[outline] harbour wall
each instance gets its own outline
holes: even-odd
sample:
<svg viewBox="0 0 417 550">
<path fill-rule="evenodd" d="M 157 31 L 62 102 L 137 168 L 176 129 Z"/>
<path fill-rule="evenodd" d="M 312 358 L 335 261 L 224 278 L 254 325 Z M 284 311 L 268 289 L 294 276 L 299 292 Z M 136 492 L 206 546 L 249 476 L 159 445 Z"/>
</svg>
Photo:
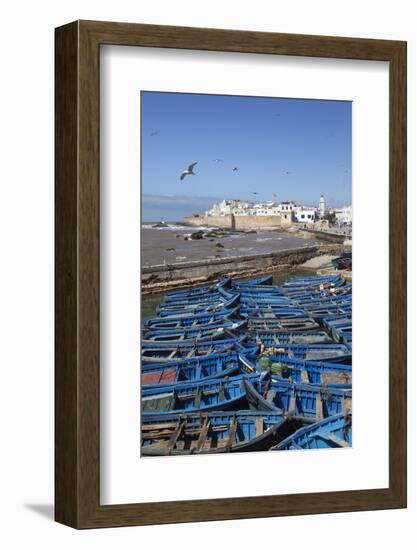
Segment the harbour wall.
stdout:
<svg viewBox="0 0 417 550">
<path fill-rule="evenodd" d="M 301 230 L 313 235 L 318 239 L 329 242 L 339 243 L 343 243 L 348 237 L 347 235 L 338 233 L 333 233 L 330 231 L 325 231 L 321 230 L 305 228 Z"/>
<path fill-rule="evenodd" d="M 218 227 L 224 229 L 235 230 L 240 231 L 256 229 L 279 228 L 287 225 L 291 225 L 291 223 L 286 223 L 285 219 L 278 215 L 272 216 L 237 216 L 230 214 L 231 215 L 219 216 L 204 216 L 206 215 L 193 216 L 184 218 L 183 223 L 188 225 L 201 226 L 205 225 Z"/>
<path fill-rule="evenodd" d="M 328 254 L 339 254 L 344 250 L 341 245 L 335 244 L 333 245 L 313 245 L 295 249 L 290 249 L 262 254 L 196 261 L 172 264 L 143 267 L 141 281 L 143 293 L 165 291 L 171 288 L 178 288 L 201 284 L 214 279 L 220 275 L 231 275 L 247 276 L 262 274 L 277 271 L 281 268 L 295 266 L 319 255 Z"/>
<path fill-rule="evenodd" d="M 183 223 L 187 225 L 200 226 L 209 226 L 218 227 L 223 229 L 234 230 L 234 215 L 216 216 L 208 216 L 200 215 L 198 216 L 192 216 L 184 218 Z"/>
</svg>

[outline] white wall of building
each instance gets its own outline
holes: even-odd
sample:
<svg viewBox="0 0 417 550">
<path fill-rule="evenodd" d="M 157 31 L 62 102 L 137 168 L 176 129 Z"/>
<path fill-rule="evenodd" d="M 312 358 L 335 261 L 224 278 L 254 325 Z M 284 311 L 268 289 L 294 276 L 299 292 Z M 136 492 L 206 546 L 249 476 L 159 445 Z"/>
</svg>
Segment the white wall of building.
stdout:
<svg viewBox="0 0 417 550">
<path fill-rule="evenodd" d="M 337 222 L 342 223 L 352 223 L 352 208 L 351 206 L 347 206 L 340 209 L 335 210 L 336 220 Z"/>
<path fill-rule="evenodd" d="M 294 213 L 295 217 L 295 220 L 300 223 L 312 223 L 316 220 L 317 214 L 317 209 L 313 208 L 308 208 L 300 207 L 295 209 Z"/>
</svg>

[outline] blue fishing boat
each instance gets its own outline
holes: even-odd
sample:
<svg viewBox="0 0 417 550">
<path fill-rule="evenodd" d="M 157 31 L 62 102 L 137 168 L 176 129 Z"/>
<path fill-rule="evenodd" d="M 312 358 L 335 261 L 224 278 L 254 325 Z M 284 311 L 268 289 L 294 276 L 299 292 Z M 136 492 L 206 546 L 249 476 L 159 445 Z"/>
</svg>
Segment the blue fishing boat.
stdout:
<svg viewBox="0 0 417 550">
<path fill-rule="evenodd" d="M 309 331 L 319 329 L 318 323 L 309 317 L 296 317 L 292 318 L 273 319 L 265 318 L 261 319 L 253 318 L 248 319 L 248 331 L 258 331 L 262 330 L 266 331 L 289 332 Z"/>
<path fill-rule="evenodd" d="M 234 287 L 241 286 L 243 287 L 252 286 L 271 285 L 273 281 L 273 277 L 272 275 L 268 275 L 262 277 L 250 279 L 240 279 L 232 280 L 232 286 Z"/>
<path fill-rule="evenodd" d="M 141 413 L 143 418 L 150 414 L 165 414 L 194 412 L 199 411 L 203 412 L 215 410 L 237 410 L 247 408 L 245 389 L 242 384 L 243 380 L 242 376 L 236 376 L 229 379 L 217 379 L 194 383 L 174 385 L 148 389 L 142 389 L 141 396 Z"/>
<path fill-rule="evenodd" d="M 303 308 L 313 308 L 318 306 L 335 305 L 339 305 L 352 304 L 352 294 L 341 294 L 343 295 L 331 296 L 320 297 L 314 296 L 309 296 L 305 298 L 298 298 L 291 301 L 298 307 Z"/>
<path fill-rule="evenodd" d="M 345 332 L 343 332 L 340 336 L 340 340 L 338 341 L 343 342 L 344 346 L 345 345 L 350 349 L 352 349 L 352 333 L 347 331 Z"/>
<path fill-rule="evenodd" d="M 261 394 L 258 379 L 252 378 L 244 379 L 242 383 L 245 389 L 248 402 L 251 408 L 258 410 L 271 410 L 301 417 L 312 417 L 318 420 L 339 413 L 350 410 L 352 394 L 351 389 L 347 389 L 334 387 L 317 386 L 304 384 L 294 384 L 290 382 L 282 380 L 279 381 L 273 380 L 265 396 Z"/>
<path fill-rule="evenodd" d="M 328 317 L 323 318 L 321 321 L 323 325 L 331 334 L 335 341 L 343 341 L 344 338 L 350 338 L 351 343 L 352 323 L 351 314 L 346 314 L 344 315 L 339 315 Z"/>
<path fill-rule="evenodd" d="M 279 297 L 284 298 L 283 293 L 281 287 L 275 286 L 243 286 L 239 285 L 235 287 L 237 291 L 241 293 L 242 296 L 275 296 Z"/>
<path fill-rule="evenodd" d="M 259 308 L 272 307 L 281 308 L 298 307 L 298 305 L 290 299 L 286 297 L 278 296 L 259 295 L 240 293 L 240 303 L 243 308 L 254 307 L 261 307 Z"/>
<path fill-rule="evenodd" d="M 241 369 L 241 363 L 237 353 L 228 352 L 220 354 L 212 354 L 205 357 L 198 357 L 186 359 L 177 362 L 173 362 L 154 364 L 146 364 L 142 366 L 141 382 L 143 388 L 155 387 L 163 385 L 173 385 L 184 383 L 198 382 L 210 379 L 219 378 L 223 378 L 239 374 L 242 374 Z"/>
<path fill-rule="evenodd" d="M 235 294 L 229 301 L 219 295 L 218 300 L 206 302 L 187 303 L 183 304 L 167 305 L 162 304 L 156 308 L 157 315 L 160 317 L 174 316 L 192 314 L 208 312 L 212 311 L 214 312 L 227 310 L 237 305 L 240 299 L 240 294 Z"/>
<path fill-rule="evenodd" d="M 345 280 L 338 275 L 331 275 L 327 276 L 321 276 L 299 277 L 294 277 L 287 281 L 280 286 L 284 289 L 289 289 L 299 287 L 308 287 L 324 285 L 338 285 L 339 283 L 344 284 Z"/>
<path fill-rule="evenodd" d="M 270 450 L 274 451 L 312 449 L 347 448 L 352 446 L 352 417 L 350 413 L 340 413 L 320 421 L 312 425 L 306 426 L 298 430 L 283 441 Z"/>
<path fill-rule="evenodd" d="M 324 343 L 322 344 L 332 343 L 333 341 L 327 332 L 322 331 L 310 332 L 288 332 L 264 330 L 254 330 L 247 334 L 247 340 L 248 345 L 255 344 L 264 345 L 264 347 L 272 347 L 279 346 L 283 344 L 307 344 Z"/>
<path fill-rule="evenodd" d="M 318 297 L 322 296 L 322 297 L 351 293 L 351 288 L 344 289 L 345 279 L 341 279 L 335 282 L 315 284 L 305 286 L 303 285 L 296 286 L 296 285 L 287 287 L 282 289 L 283 294 L 288 297 L 294 299 L 299 298 Z"/>
<path fill-rule="evenodd" d="M 350 389 L 351 388 L 352 372 L 352 366 L 347 364 L 318 361 L 305 361 L 283 357 L 272 356 L 269 357 L 273 379 L 278 380 L 287 380 L 297 384 L 310 384 Z M 259 357 L 242 354 L 239 355 L 243 369 L 250 374 L 257 372 L 259 375 L 263 370 L 259 365 Z"/>
<path fill-rule="evenodd" d="M 240 302 L 243 307 L 290 307 L 294 304 L 286 297 L 277 296 L 269 295 L 247 295 L 241 292 Z"/>
<path fill-rule="evenodd" d="M 351 363 L 351 349 L 343 344 L 328 343 L 326 344 L 284 344 L 269 346 L 261 345 L 261 354 L 267 350 L 269 356 L 273 356 L 278 360 L 281 358 L 286 358 L 302 360 L 315 360 L 337 362 L 348 364 Z"/>
<path fill-rule="evenodd" d="M 177 362 L 196 357 L 205 357 L 209 355 L 218 354 L 228 352 L 245 353 L 253 355 L 257 353 L 259 347 L 257 344 L 253 345 L 248 344 L 246 338 L 243 336 L 238 338 L 222 339 L 190 344 L 177 345 L 170 343 L 154 343 L 149 346 L 142 346 L 142 353 L 141 358 L 142 364 L 153 363 L 162 363 Z"/>
<path fill-rule="evenodd" d="M 247 346 L 257 345 L 252 342 L 250 342 L 246 334 L 232 332 L 226 329 L 222 331 L 216 331 L 213 337 L 209 337 L 204 340 L 197 341 L 194 339 L 184 341 L 184 338 L 176 341 L 162 341 L 148 340 L 142 337 L 141 346 L 143 350 L 158 349 L 188 349 L 190 350 L 200 348 L 203 346 L 215 346 L 216 350 L 229 345 L 244 341 Z"/>
<path fill-rule="evenodd" d="M 352 305 L 347 305 L 345 306 L 321 307 L 310 309 L 305 311 L 313 318 L 318 321 L 332 315 L 352 315 Z"/>
<path fill-rule="evenodd" d="M 347 365 L 351 364 L 352 358 L 351 350 L 345 344 L 319 344 L 317 345 L 283 345 L 274 348 L 272 356 L 277 360 L 286 359 L 286 358 L 307 361 L 321 361 L 342 363 Z"/>
<path fill-rule="evenodd" d="M 206 294 L 214 293 L 223 288 L 230 285 L 230 279 L 226 278 L 222 278 L 216 282 L 211 284 L 200 287 L 186 289 L 182 289 L 166 292 L 165 298 L 168 299 L 179 297 L 186 297 L 200 296 Z"/>
<path fill-rule="evenodd" d="M 220 288 L 217 292 L 214 292 L 208 295 L 200 296 L 180 297 L 167 299 L 166 297 L 161 304 L 161 306 L 168 307 L 175 307 L 187 305 L 206 305 L 214 303 L 223 300 L 227 301 L 231 300 L 240 294 L 237 291 L 229 292 Z"/>
<path fill-rule="evenodd" d="M 285 318 L 306 318 L 307 316 L 305 311 L 301 309 L 293 308 L 278 308 L 272 307 L 268 308 L 252 307 L 248 307 L 240 311 L 241 316 L 245 318 L 252 319 L 272 319 L 270 320 Z"/>
<path fill-rule="evenodd" d="M 142 456 L 157 456 L 254 451 L 264 451 L 286 438 L 294 430 L 285 417 L 275 412 L 237 411 L 230 412 L 218 412 L 198 414 L 168 415 L 151 414 L 147 416 L 142 424 L 141 435 L 142 442 L 141 451 Z"/>
<path fill-rule="evenodd" d="M 222 310 L 218 312 L 209 312 L 176 316 L 161 317 L 150 319 L 145 323 L 145 328 L 151 330 L 168 330 L 170 329 L 175 330 L 190 327 L 194 327 L 206 325 L 217 325 L 229 319 L 238 313 L 238 307 L 230 310 Z"/>
<path fill-rule="evenodd" d="M 168 342 L 180 345 L 183 343 L 197 343 L 199 342 L 223 338 L 224 332 L 237 331 L 243 329 L 247 321 L 230 321 L 224 321 L 218 325 L 202 325 L 196 328 L 192 327 L 179 330 L 143 330 L 143 336 L 142 345 L 147 345 L 146 342 Z"/>
<path fill-rule="evenodd" d="M 298 306 L 292 304 L 286 301 L 282 301 L 281 299 L 272 299 L 264 298 L 248 299 L 244 297 L 241 297 L 240 310 L 244 312 L 250 309 L 272 309 L 287 309 L 291 307 L 297 308 Z"/>
</svg>

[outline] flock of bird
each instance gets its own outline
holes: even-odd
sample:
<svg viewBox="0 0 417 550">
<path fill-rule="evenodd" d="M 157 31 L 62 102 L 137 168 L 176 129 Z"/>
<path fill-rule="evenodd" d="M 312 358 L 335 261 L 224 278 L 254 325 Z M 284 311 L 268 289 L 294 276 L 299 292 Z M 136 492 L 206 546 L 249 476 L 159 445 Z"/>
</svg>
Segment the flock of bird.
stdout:
<svg viewBox="0 0 417 550">
<path fill-rule="evenodd" d="M 198 175 L 194 172 L 194 168 L 197 163 L 198 162 L 193 162 L 195 163 L 190 164 L 187 169 L 183 170 L 180 175 L 180 180 L 183 180 L 186 176 L 191 175 Z M 223 162 L 223 160 L 221 159 L 213 159 L 213 162 L 218 163 Z M 239 168 L 235 166 L 231 171 L 236 172 L 240 169 Z"/>
<path fill-rule="evenodd" d="M 199 163 L 197 162 L 193 162 L 184 170 L 180 173 L 180 181 L 184 180 L 186 176 L 191 175 L 197 175 L 194 171 L 194 167 Z M 151 137 L 160 134 L 159 130 L 155 130 L 150 133 Z M 223 163 L 223 159 L 217 158 L 216 159 L 212 159 L 212 162 L 217 163 Z M 235 166 L 232 168 L 232 172 L 237 172 L 239 171 L 239 167 Z M 293 172 L 287 171 L 289 170 L 285 170 L 282 172 L 286 175 L 289 175 Z M 254 196 L 255 195 L 259 194 L 257 192 L 253 192 Z"/>
</svg>

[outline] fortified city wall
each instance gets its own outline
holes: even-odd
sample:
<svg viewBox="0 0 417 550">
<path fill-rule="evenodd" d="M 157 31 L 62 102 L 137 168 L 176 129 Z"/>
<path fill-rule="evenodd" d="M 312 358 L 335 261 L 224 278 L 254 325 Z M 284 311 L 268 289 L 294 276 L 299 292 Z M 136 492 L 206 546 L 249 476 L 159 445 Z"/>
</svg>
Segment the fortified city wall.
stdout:
<svg viewBox="0 0 417 550">
<path fill-rule="evenodd" d="M 257 229 L 282 227 L 282 221 L 281 216 L 275 215 L 273 216 L 234 216 L 235 224 L 235 229 L 238 230 Z"/>
<path fill-rule="evenodd" d="M 212 216 L 200 215 L 198 216 L 192 216 L 184 218 L 183 223 L 188 225 L 201 226 L 207 225 L 231 230 L 234 229 L 234 215 L 216 216 Z"/>
<path fill-rule="evenodd" d="M 230 214 L 231 215 L 219 216 L 210 216 L 202 215 L 183 218 L 185 224 L 198 226 L 205 225 L 218 227 L 223 229 L 238 230 L 246 230 L 268 228 L 277 228 L 289 225 L 291 225 L 291 220 L 287 221 L 279 215 L 267 216 L 237 216 Z"/>
</svg>

